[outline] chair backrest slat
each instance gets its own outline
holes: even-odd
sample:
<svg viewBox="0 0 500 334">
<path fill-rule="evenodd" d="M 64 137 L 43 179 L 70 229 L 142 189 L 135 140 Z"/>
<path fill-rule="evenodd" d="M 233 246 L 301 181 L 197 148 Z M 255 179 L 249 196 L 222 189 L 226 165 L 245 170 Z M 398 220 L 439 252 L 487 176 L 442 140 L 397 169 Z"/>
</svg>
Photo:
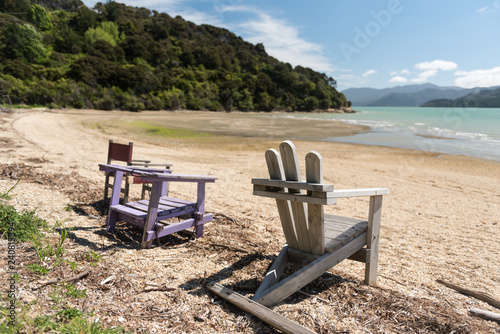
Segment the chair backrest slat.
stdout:
<svg viewBox="0 0 500 334">
<path fill-rule="evenodd" d="M 292 201 L 291 206 L 297 239 L 299 249 L 308 252 L 312 251 L 309 235 L 308 225 L 307 211 L 305 207 L 305 203 Z M 287 181 L 301 181 L 300 173 L 295 146 L 291 141 L 285 141 L 280 144 L 280 150 L 282 157 L 284 173 Z M 300 190 L 294 189 L 287 189 L 291 193 L 300 193 Z"/>
<path fill-rule="evenodd" d="M 308 203 L 308 218 L 309 238 L 311 246 L 311 253 L 323 255 L 325 248 L 324 227 L 324 212 L 323 205 L 314 204 Z M 320 154 L 314 151 L 311 151 L 306 156 L 306 182 L 311 183 L 318 183 L 322 184 L 323 182 L 322 158 Z M 311 195 L 314 195 L 312 190 L 307 192 Z"/>
<path fill-rule="evenodd" d="M 108 159 L 107 164 L 111 164 L 113 160 L 116 161 L 120 161 L 128 163 L 126 164 L 131 164 L 132 162 L 132 158 L 133 144 L 131 141 L 128 145 L 115 143 L 111 140 L 109 142 L 108 155 Z"/>
<path fill-rule="evenodd" d="M 278 210 L 282 227 L 288 246 L 294 248 L 298 248 L 298 245 L 290 203 L 289 201 L 280 199 L 276 199 Z M 271 179 L 284 180 L 284 173 L 280 155 L 275 149 L 271 149 L 267 151 L 265 155 L 269 173 Z M 279 189 L 283 191 L 283 188 Z"/>
</svg>

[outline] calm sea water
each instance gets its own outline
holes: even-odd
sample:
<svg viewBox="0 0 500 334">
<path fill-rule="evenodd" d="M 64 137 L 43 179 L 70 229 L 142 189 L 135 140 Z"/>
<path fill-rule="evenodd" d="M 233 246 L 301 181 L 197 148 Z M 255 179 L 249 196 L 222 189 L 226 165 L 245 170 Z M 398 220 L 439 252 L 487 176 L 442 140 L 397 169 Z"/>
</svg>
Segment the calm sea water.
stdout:
<svg viewBox="0 0 500 334">
<path fill-rule="evenodd" d="M 500 108 L 429 108 L 407 107 L 352 107 L 359 113 L 349 114 L 321 114 L 299 115 L 292 117 L 305 117 L 310 118 L 340 120 L 347 123 L 365 125 L 371 127 L 371 132 L 347 137 L 325 138 L 324 140 L 332 141 L 397 147 L 452 154 L 459 154 L 500 161 Z"/>
</svg>

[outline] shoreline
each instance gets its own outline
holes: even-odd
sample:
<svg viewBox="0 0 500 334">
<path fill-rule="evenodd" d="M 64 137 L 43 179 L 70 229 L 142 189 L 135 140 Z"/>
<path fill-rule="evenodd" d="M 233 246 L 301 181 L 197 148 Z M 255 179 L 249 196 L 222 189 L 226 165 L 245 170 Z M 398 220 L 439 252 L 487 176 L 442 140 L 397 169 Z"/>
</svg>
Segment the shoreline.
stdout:
<svg viewBox="0 0 500 334">
<path fill-rule="evenodd" d="M 244 112 L 240 111 L 220 112 L 185 110 L 177 110 L 173 111 L 167 110 L 134 112 L 117 110 L 107 111 L 92 109 L 57 109 L 36 108 L 32 109 L 13 109 L 13 113 L 30 113 L 35 112 L 87 116 L 97 116 L 107 119 L 123 116 L 129 119 L 137 119 L 160 123 L 160 127 L 185 129 L 192 131 L 205 131 L 216 136 L 268 139 L 285 139 L 356 145 L 361 146 L 395 149 L 412 150 L 438 156 L 452 156 L 472 158 L 500 164 L 500 159 L 467 154 L 460 152 L 450 152 L 435 150 L 425 150 L 418 148 L 386 144 L 373 144 L 362 142 L 343 140 L 351 136 L 376 133 L 370 126 L 352 124 L 339 120 L 327 120 L 303 118 L 296 118 L 292 115 L 308 116 L 311 112 L 291 112 L 282 111 L 260 112 Z M 414 134 L 415 136 L 433 140 L 456 140 L 456 138 L 423 134 Z M 291 117 L 279 117 L 269 122 L 257 120 L 260 118 L 265 119 L 285 115 Z M 285 126 L 288 130 L 271 133 L 270 129 L 274 129 Z M 302 121 L 304 126 L 292 125 L 296 121 Z M 319 126 L 315 132 L 311 132 L 308 127 Z M 215 128 L 209 128 L 204 127 L 209 123 Z M 329 138 L 341 138 L 341 140 L 329 140 Z M 312 114 L 328 114 L 324 113 L 312 112 Z M 258 127 L 255 132 L 253 126 Z M 279 125 L 277 120 L 282 120 Z M 238 130 L 233 129 L 238 125 Z M 162 140 L 154 140 L 159 143 Z M 163 119 L 168 116 L 168 120 Z"/>
</svg>

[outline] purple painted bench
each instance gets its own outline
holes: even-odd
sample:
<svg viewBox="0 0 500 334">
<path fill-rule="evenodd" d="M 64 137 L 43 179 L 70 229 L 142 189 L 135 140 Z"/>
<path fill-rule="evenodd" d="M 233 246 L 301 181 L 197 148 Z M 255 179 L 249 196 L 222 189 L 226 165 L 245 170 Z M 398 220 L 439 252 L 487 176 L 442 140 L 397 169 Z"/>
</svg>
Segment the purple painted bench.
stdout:
<svg viewBox="0 0 500 334">
<path fill-rule="evenodd" d="M 106 164 L 100 164 L 100 170 L 106 172 L 113 172 L 115 176 L 111 196 L 108 217 L 106 223 L 108 232 L 114 232 L 116 221 L 124 221 L 143 228 L 142 248 L 151 248 L 153 239 L 194 227 L 196 238 L 203 236 L 203 225 L 213 219 L 213 214 L 205 214 L 205 184 L 215 182 L 216 178 L 211 176 L 199 176 L 170 174 L 172 170 L 167 170 L 147 168 L 135 168 L 131 166 L 121 166 Z M 139 177 L 144 181 L 152 183 L 151 199 L 119 204 L 122 179 L 124 174 Z M 197 182 L 197 197 L 195 202 L 168 197 L 168 182 Z M 171 218 L 179 218 L 179 222 L 168 224 L 160 222 Z"/>
</svg>

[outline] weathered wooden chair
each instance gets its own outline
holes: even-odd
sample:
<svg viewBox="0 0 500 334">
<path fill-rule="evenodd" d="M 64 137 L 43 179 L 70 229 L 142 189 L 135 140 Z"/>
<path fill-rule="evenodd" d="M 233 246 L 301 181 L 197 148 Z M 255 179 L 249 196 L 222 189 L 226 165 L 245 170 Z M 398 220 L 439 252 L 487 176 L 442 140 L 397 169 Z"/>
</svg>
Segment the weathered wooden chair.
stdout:
<svg viewBox="0 0 500 334">
<path fill-rule="evenodd" d="M 212 220 L 214 215 L 205 213 L 205 193 L 206 183 L 215 182 L 216 178 L 211 176 L 174 175 L 167 169 L 138 168 L 105 164 L 99 164 L 101 171 L 114 173 L 114 181 L 111 196 L 108 215 L 106 223 L 108 232 L 113 232 L 117 221 L 124 221 L 143 228 L 143 234 L 141 248 L 151 248 L 153 239 L 191 228 L 194 228 L 195 238 L 202 237 L 204 224 Z M 143 200 L 119 204 L 122 180 L 125 175 L 139 177 L 143 181 L 152 183 L 151 195 L 149 200 Z M 196 201 L 190 201 L 167 196 L 169 182 L 197 182 L 197 192 Z"/>
<path fill-rule="evenodd" d="M 388 189 L 382 188 L 343 190 L 334 190 L 333 185 L 323 184 L 322 158 L 317 152 L 311 152 L 306 155 L 306 181 L 302 183 L 295 148 L 292 142 L 286 141 L 280 144 L 281 160 L 279 153 L 272 148 L 265 153 L 270 179 L 251 179 L 254 186 L 254 195 L 275 198 L 283 230 L 287 243 L 276 258 L 255 294 L 253 300 L 268 307 L 273 306 L 303 287 L 343 260 L 348 258 L 365 263 L 365 283 L 369 285 L 376 284 L 382 199 L 382 195 L 390 193 Z M 368 220 L 325 214 L 323 205 L 336 204 L 336 198 L 370 196 Z M 281 276 L 289 261 L 300 265 L 300 269 L 282 280 Z"/>
<path fill-rule="evenodd" d="M 113 140 L 109 140 L 107 164 L 111 164 L 116 161 L 123 162 L 130 166 L 156 167 L 160 166 L 168 169 L 172 166 L 169 164 L 152 164 L 150 160 L 140 160 L 132 159 L 133 143 L 131 142 L 127 145 L 124 144 L 114 143 Z M 142 184 L 141 200 L 145 198 L 146 192 L 151 191 L 151 187 L 148 182 L 144 182 L 138 177 L 128 176 L 124 178 L 124 187 L 120 189 L 124 196 L 123 202 L 128 202 L 130 184 Z M 109 197 L 109 189 L 113 187 L 112 181 L 114 174 L 110 172 L 106 172 L 105 175 L 104 200 L 105 202 Z"/>
</svg>

